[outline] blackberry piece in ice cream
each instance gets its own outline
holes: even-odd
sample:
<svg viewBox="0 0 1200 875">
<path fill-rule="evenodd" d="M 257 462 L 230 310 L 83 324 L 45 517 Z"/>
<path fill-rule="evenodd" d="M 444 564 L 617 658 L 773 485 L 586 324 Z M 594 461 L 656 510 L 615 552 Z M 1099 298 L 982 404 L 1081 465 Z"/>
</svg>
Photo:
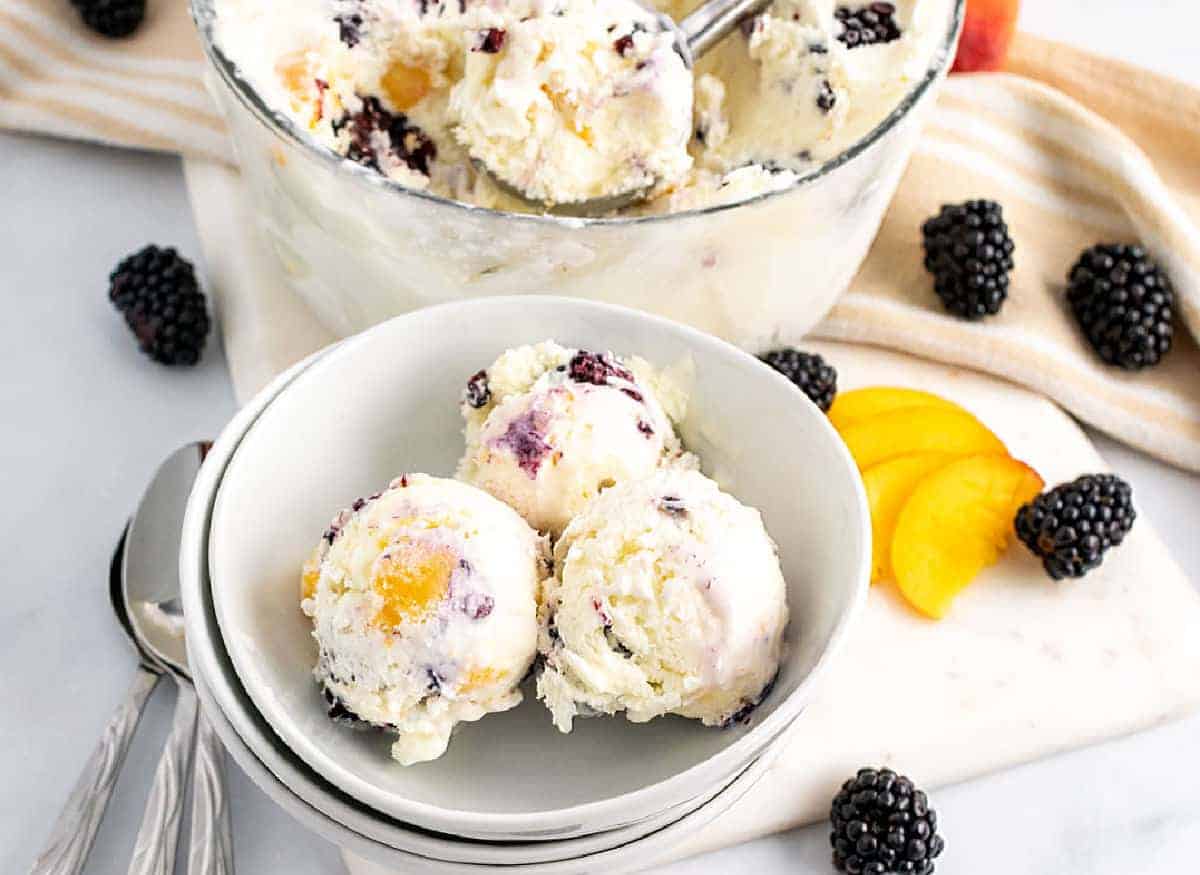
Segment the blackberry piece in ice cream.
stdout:
<svg viewBox="0 0 1200 875">
<path fill-rule="evenodd" d="M 428 177 L 431 163 L 437 158 L 436 144 L 418 126 L 411 124 L 404 113 L 393 113 L 385 109 L 377 96 L 362 97 L 362 108 L 356 112 L 348 112 L 332 123 L 334 133 L 340 135 L 344 130 L 349 139 L 345 153 L 348 159 L 377 171 L 386 172 L 388 161 L 405 166 Z M 386 135 L 388 146 L 381 155 L 377 145 L 379 133 Z"/>
</svg>

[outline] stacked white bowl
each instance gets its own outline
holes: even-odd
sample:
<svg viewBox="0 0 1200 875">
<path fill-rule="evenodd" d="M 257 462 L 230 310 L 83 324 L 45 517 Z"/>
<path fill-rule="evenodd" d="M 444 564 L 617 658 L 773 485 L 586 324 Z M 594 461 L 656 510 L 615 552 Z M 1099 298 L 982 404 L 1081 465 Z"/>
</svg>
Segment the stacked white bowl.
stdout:
<svg viewBox="0 0 1200 875">
<path fill-rule="evenodd" d="M 865 499 L 855 466 L 824 416 L 782 377 L 737 348 L 686 327 L 630 310 L 568 299 L 518 297 L 483 299 L 421 310 L 380 325 L 296 365 L 264 390 L 234 418 L 211 450 L 193 492 L 185 524 L 181 564 L 189 652 L 204 709 L 233 758 L 273 799 L 303 823 L 359 857 L 401 872 L 467 872 L 499 865 L 518 873 L 622 872 L 650 867 L 737 802 L 769 767 L 782 736 L 803 711 L 866 595 L 871 536 Z M 725 489 L 760 510 L 781 554 L 791 614 L 786 655 L 773 691 L 746 724 L 719 730 L 673 716 L 637 726 L 619 717 L 579 720 L 571 735 L 560 735 L 531 691 L 519 708 L 461 726 L 443 758 L 407 768 L 390 761 L 384 735 L 354 731 L 329 721 L 312 674 L 316 646 L 297 604 L 299 567 L 333 511 L 408 470 L 449 475 L 462 449 L 457 401 L 465 379 L 506 349 L 550 338 L 574 346 L 640 356 L 660 366 L 688 360 L 695 372 L 681 436 Z"/>
</svg>

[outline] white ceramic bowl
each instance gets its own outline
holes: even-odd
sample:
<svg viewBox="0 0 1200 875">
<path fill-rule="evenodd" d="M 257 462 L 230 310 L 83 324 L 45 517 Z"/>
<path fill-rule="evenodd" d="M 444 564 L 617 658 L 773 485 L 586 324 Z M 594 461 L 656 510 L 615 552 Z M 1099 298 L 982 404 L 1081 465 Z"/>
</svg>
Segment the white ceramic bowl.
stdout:
<svg viewBox="0 0 1200 875">
<path fill-rule="evenodd" d="M 241 769 L 277 804 L 304 826 L 339 846 L 345 854 L 352 854 L 354 863 L 366 862 L 373 870 L 408 875 L 443 875 L 497 870 L 496 864 L 474 864 L 442 860 L 397 848 L 369 837 L 370 822 L 357 818 L 349 824 L 330 817 L 308 803 L 277 779 L 241 738 L 220 710 L 203 676 L 196 674 L 196 687 L 201 705 L 226 749 Z M 690 815 L 641 839 L 602 851 L 562 860 L 504 865 L 503 871 L 512 875 L 594 875 L 599 872 L 615 875 L 628 872 L 651 870 L 657 862 L 673 852 L 681 844 L 711 824 L 746 795 L 770 768 L 784 744 L 782 740 L 770 748 L 709 803 Z"/>
<path fill-rule="evenodd" d="M 181 579 L 189 624 L 190 658 L 205 710 L 237 760 L 256 782 L 290 812 L 302 812 L 301 821 L 320 816 L 377 844 L 428 860 L 499 866 L 565 861 L 621 847 L 681 820 L 718 795 L 747 785 L 741 774 L 728 787 L 717 787 L 700 798 L 628 827 L 570 839 L 517 843 L 475 842 L 414 830 L 363 805 L 335 788 L 307 767 L 272 731 L 244 692 L 225 650 L 215 618 L 208 581 L 207 548 L 208 527 L 217 489 L 232 453 L 257 415 L 279 389 L 319 356 L 315 356 L 290 371 L 244 409 L 223 432 L 196 481 L 189 506 L 181 555 Z"/>
<path fill-rule="evenodd" d="M 483 299 L 421 310 L 382 324 L 342 344 L 305 370 L 269 401 L 238 447 L 220 484 L 209 540 L 213 599 L 224 644 L 253 703 L 287 745 L 326 780 L 367 805 L 406 823 L 448 834 L 484 839 L 526 841 L 580 836 L 633 824 L 700 797 L 741 772 L 800 713 L 866 592 L 870 554 L 869 518 L 857 470 L 828 421 L 781 376 L 725 342 L 668 321 L 620 308 L 566 299 L 524 297 Z M 558 734 L 538 701 L 461 728 L 442 759 L 406 769 L 389 761 L 387 737 L 350 731 L 328 721 L 310 674 L 315 655 L 308 623 L 296 608 L 298 568 L 334 511 L 406 470 L 450 474 L 462 449 L 457 401 L 464 379 L 507 348 L 549 337 L 574 345 L 640 355 L 661 366 L 691 358 L 696 376 L 682 437 L 726 488 L 760 510 L 780 548 L 793 618 L 788 652 L 773 693 L 756 712 L 752 726 L 719 731 L 673 717 L 635 726 L 620 718 L 581 721 L 570 736 Z"/>
</svg>

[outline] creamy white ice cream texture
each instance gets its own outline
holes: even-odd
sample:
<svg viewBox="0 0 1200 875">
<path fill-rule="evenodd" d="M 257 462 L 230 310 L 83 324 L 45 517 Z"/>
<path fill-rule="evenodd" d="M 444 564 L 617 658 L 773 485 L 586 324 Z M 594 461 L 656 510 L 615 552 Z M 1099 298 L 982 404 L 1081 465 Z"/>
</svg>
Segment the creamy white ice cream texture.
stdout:
<svg viewBox="0 0 1200 875">
<path fill-rule="evenodd" d="M 629 213 L 675 212 L 734 202 L 789 185 L 868 134 L 924 76 L 946 36 L 953 0 L 904 0 L 894 3 L 838 3 L 833 0 L 777 0 L 766 13 L 732 33 L 689 74 L 631 0 L 217 0 L 216 41 L 267 103 L 289 116 L 320 143 L 405 185 L 470 203 L 509 210 L 530 209 L 474 169 L 472 155 L 501 170 L 508 181 L 547 201 L 568 202 L 658 179 L 652 198 Z M 843 17 L 870 7 L 889 9 L 898 34 L 885 42 L 849 44 Z M 658 7 L 679 19 L 700 0 L 658 0 Z"/>
<path fill-rule="evenodd" d="M 648 476 L 663 465 L 695 466 L 695 458 L 684 452 L 673 427 L 687 410 L 684 393 L 643 361 L 569 348 L 550 341 L 509 350 L 469 381 L 462 403 L 467 448 L 458 468 L 458 477 L 483 489 L 514 508 L 535 528 L 557 535 L 595 496 L 619 483 Z"/>
<path fill-rule="evenodd" d="M 496 177 L 531 199 L 551 204 L 567 204 L 653 188 L 659 181 L 681 179 L 693 162 L 686 148 L 692 132 L 692 75 L 673 48 L 670 35 L 658 30 L 652 15 L 631 0 L 586 0 L 567 6 L 568 12 L 517 22 L 482 37 L 500 44 L 496 50 L 469 52 L 462 78 L 451 91 L 449 108 L 458 141 Z"/>
<path fill-rule="evenodd" d="M 411 473 L 395 480 L 381 493 L 359 501 L 336 517 L 303 569 L 301 610 L 311 619 L 320 654 L 314 673 L 335 719 L 370 724 L 396 733 L 391 755 L 404 766 L 437 758 L 445 751 L 455 724 L 513 708 L 523 699 L 518 686 L 534 661 L 537 640 L 536 591 L 547 566 L 546 543 L 512 509 L 478 489 L 457 481 Z"/>
<path fill-rule="evenodd" d="M 665 469 L 648 478 L 624 483 L 602 493 L 572 520 L 554 547 L 554 574 L 542 585 L 540 649 L 546 659 L 536 687 L 560 731 L 568 732 L 576 715 L 625 713 L 630 721 L 643 722 L 665 714 L 677 714 L 720 727 L 745 718 L 762 699 L 778 670 L 788 616 L 785 585 L 775 548 L 758 513 L 720 490 L 716 483 L 695 470 Z"/>
</svg>

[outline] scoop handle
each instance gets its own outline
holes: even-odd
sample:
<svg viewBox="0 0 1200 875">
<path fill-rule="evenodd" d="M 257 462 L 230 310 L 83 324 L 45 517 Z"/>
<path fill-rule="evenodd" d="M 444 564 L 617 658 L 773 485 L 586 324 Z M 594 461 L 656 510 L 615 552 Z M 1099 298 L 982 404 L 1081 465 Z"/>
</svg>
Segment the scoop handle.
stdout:
<svg viewBox="0 0 1200 875">
<path fill-rule="evenodd" d="M 75 875 L 82 871 L 92 846 L 133 735 L 149 696 L 160 679 L 162 673 L 140 664 L 138 671 L 123 703 L 119 706 L 106 727 L 102 738 L 90 757 L 55 824 L 45 847 L 30 869 L 30 875 Z"/>
<path fill-rule="evenodd" d="M 686 44 L 688 54 L 684 58 L 690 62 L 701 57 L 713 46 L 722 40 L 743 19 L 761 12 L 774 0 L 709 0 L 679 22 L 678 28 Z"/>
</svg>

